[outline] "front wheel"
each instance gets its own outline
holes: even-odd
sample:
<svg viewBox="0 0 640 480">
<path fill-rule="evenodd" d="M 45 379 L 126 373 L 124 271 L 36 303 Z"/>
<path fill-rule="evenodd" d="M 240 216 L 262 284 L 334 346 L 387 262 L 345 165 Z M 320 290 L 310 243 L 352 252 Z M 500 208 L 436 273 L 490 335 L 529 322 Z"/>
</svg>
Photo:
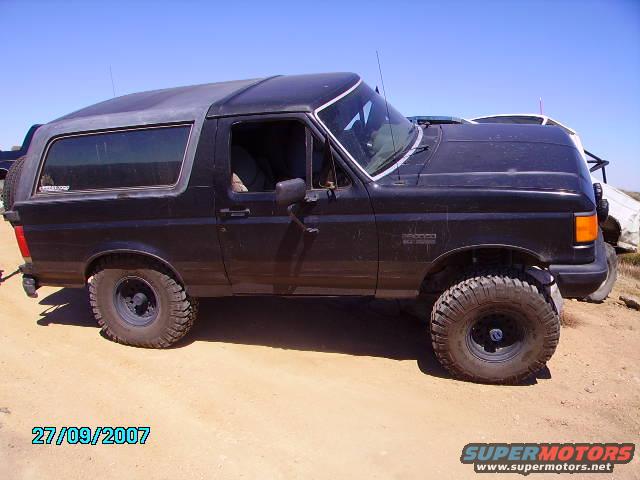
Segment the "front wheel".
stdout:
<svg viewBox="0 0 640 480">
<path fill-rule="evenodd" d="M 433 308 L 431 318 L 431 335 L 434 351 L 440 363 L 456 377 L 484 383 L 518 383 L 543 367 L 553 354 L 559 341 L 560 325 L 559 318 L 543 289 L 532 278 L 517 270 L 505 269 L 475 274 L 452 286 L 441 295 Z"/>
<path fill-rule="evenodd" d="M 617 255 L 615 249 L 612 245 L 605 243 L 606 261 L 607 259 L 608 270 L 607 277 L 596 291 L 589 295 L 586 299 L 587 301 L 599 303 L 604 301 L 608 296 L 610 294 L 617 279 Z"/>
<path fill-rule="evenodd" d="M 169 271 L 152 261 L 124 256 L 116 256 L 102 260 L 88 280 L 90 302 L 94 315 L 104 334 L 114 341 L 128 345 L 151 348 L 166 348 L 178 341 L 190 330 L 196 317 L 197 301 L 186 294 L 185 290 Z"/>
</svg>

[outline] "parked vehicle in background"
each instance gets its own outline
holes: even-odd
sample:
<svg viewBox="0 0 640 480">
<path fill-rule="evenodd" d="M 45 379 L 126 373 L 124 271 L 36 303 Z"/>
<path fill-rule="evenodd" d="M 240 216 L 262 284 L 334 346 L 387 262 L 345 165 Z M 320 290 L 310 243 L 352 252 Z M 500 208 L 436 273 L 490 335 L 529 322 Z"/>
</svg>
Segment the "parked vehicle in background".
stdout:
<svg viewBox="0 0 640 480">
<path fill-rule="evenodd" d="M 593 301 L 602 301 L 609 295 L 617 277 L 617 262 L 615 256 L 616 252 L 620 253 L 637 252 L 640 244 L 640 202 L 607 183 L 606 168 L 609 162 L 586 150 L 580 137 L 575 130 L 545 115 L 533 114 L 500 114 L 473 118 L 472 121 L 477 123 L 522 124 L 556 126 L 562 129 L 568 134 L 588 165 L 594 182 L 601 182 L 593 174 L 601 169 L 603 197 L 609 202 L 609 215 L 607 221 L 601 226 L 607 247 L 610 266 L 608 278 L 599 289 L 587 298 Z"/>
<path fill-rule="evenodd" d="M 20 147 L 15 147 L 11 150 L 7 151 L 0 150 L 0 211 L 4 208 L 5 204 L 10 204 L 13 200 L 8 196 L 12 190 L 13 184 L 17 179 L 21 166 L 15 164 L 20 164 L 22 159 L 26 154 L 34 134 L 37 129 L 41 125 L 33 125 L 28 131 Z M 8 174 L 10 170 L 13 174 Z M 4 185 L 8 185 L 7 189 Z"/>
<path fill-rule="evenodd" d="M 13 225 L 22 256 L 23 290 L 32 297 L 41 285 L 88 288 L 93 314 L 107 337 L 129 345 L 160 348 L 172 345 L 187 333 L 197 316 L 197 298 L 236 295 L 353 295 L 400 299 L 432 294 L 437 300 L 431 312 L 430 333 L 435 355 L 453 375 L 482 382 L 517 382 L 543 367 L 554 352 L 559 338 L 562 297 L 581 298 L 596 290 L 607 276 L 606 250 L 597 224 L 606 220 L 606 208 L 567 132 L 557 129 L 533 129 L 515 125 L 417 125 L 408 121 L 354 73 L 284 76 L 183 87 L 128 95 L 96 104 L 39 127 L 12 188 L 4 217 Z"/>
<path fill-rule="evenodd" d="M 28 131 L 21 146 L 7 151 L 0 150 L 0 179 L 5 179 L 6 175 L 13 164 L 16 160 L 25 155 L 31 142 L 33 136 L 35 132 L 40 125 L 33 125 Z"/>
<path fill-rule="evenodd" d="M 411 122 L 420 125 L 433 125 L 456 124 L 470 124 L 474 122 L 458 117 L 448 116 L 431 116 L 424 115 L 420 116 L 413 116 L 407 117 Z"/>
</svg>

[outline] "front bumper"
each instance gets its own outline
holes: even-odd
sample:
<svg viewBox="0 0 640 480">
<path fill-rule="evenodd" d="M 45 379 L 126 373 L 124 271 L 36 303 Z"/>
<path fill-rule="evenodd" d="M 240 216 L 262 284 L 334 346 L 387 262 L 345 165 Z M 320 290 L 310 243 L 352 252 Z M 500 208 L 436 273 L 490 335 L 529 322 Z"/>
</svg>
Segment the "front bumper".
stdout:
<svg viewBox="0 0 640 480">
<path fill-rule="evenodd" d="M 584 298 L 598 289 L 607 277 L 608 269 L 606 254 L 602 233 L 596 241 L 595 258 L 592 263 L 584 264 L 556 265 L 550 265 L 549 270 L 554 277 L 563 298 Z"/>
</svg>

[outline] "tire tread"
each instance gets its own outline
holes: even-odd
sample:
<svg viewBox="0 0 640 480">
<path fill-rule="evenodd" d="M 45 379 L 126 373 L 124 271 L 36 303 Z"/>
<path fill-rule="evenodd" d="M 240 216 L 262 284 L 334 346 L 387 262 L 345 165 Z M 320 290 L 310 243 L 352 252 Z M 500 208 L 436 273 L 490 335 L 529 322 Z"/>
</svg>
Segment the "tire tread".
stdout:
<svg viewBox="0 0 640 480">
<path fill-rule="evenodd" d="M 93 314 L 104 335 L 115 342 L 127 345 L 149 348 L 168 348 L 185 336 L 193 326 L 197 315 L 197 299 L 188 296 L 184 287 L 176 281 L 172 272 L 158 262 L 122 254 L 108 256 L 99 260 L 88 280 L 89 300 Z M 145 341 L 133 341 L 123 338 L 115 333 L 110 327 L 104 316 L 98 301 L 98 289 L 104 272 L 109 269 L 120 269 L 122 268 L 130 269 L 134 268 L 155 270 L 162 275 L 162 283 L 169 293 L 171 305 L 169 311 L 171 319 L 170 325 L 161 336 L 153 340 Z"/>
<path fill-rule="evenodd" d="M 23 168 L 25 159 L 26 157 L 23 156 L 15 160 L 7 172 L 2 193 L 2 199 L 5 211 L 11 210 L 15 201 L 15 192 L 21 172 Z"/>
<path fill-rule="evenodd" d="M 554 353 L 559 341 L 560 325 L 558 316 L 553 309 L 551 299 L 543 287 L 527 274 L 518 270 L 506 268 L 476 270 L 468 273 L 457 283 L 448 288 L 439 298 L 434 305 L 431 316 L 431 334 L 433 350 L 440 363 L 455 377 L 486 383 L 518 383 L 542 368 Z M 536 311 L 546 331 L 543 352 L 531 363 L 526 370 L 498 381 L 481 377 L 465 368 L 454 361 L 448 346 L 448 327 L 455 323 L 458 315 L 465 309 L 465 305 L 477 305 L 492 297 L 490 291 L 495 289 L 496 297 L 527 303 L 525 299 L 541 298 L 543 302 L 533 300 L 529 306 Z"/>
</svg>

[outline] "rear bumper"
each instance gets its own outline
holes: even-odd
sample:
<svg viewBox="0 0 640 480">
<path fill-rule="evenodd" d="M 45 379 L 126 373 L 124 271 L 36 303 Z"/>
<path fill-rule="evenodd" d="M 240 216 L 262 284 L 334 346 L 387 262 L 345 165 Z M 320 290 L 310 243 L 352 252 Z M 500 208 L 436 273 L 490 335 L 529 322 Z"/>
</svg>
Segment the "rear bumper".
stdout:
<svg viewBox="0 0 640 480">
<path fill-rule="evenodd" d="M 572 265 L 550 265 L 549 270 L 554 277 L 558 285 L 562 297 L 567 298 L 584 298 L 597 290 L 607 277 L 608 269 L 605 248 L 601 234 L 596 242 L 595 257 L 593 263 Z"/>
</svg>

